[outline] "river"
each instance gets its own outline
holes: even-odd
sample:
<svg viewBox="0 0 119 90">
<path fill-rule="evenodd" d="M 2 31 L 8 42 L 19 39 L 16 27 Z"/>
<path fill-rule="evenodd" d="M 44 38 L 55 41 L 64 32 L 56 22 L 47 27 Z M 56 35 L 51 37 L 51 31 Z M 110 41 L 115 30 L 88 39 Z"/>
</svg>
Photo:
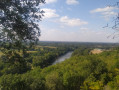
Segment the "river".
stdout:
<svg viewBox="0 0 119 90">
<path fill-rule="evenodd" d="M 55 60 L 52 64 L 53 65 L 61 62 L 71 57 L 71 56 L 73 52 L 70 52 L 66 53 L 66 54 L 61 56 Z"/>
</svg>

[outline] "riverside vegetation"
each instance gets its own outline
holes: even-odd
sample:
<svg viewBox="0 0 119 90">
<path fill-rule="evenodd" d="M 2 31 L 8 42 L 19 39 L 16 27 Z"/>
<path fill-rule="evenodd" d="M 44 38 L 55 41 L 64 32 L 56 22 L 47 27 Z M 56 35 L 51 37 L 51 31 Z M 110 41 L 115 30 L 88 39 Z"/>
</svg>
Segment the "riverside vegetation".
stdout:
<svg viewBox="0 0 119 90">
<path fill-rule="evenodd" d="M 1 90 L 103 90 L 101 89 L 108 90 L 118 90 L 119 88 L 119 50 L 117 47 L 117 45 L 111 44 L 88 43 L 79 43 L 53 42 L 40 42 L 38 46 L 32 47 L 27 49 L 27 53 L 26 55 L 27 57 L 19 62 L 14 62 L 13 64 L 11 60 L 10 62 L 5 59 L 4 55 L 1 55 L 0 66 L 0 86 Z M 71 57 L 71 58 L 68 59 L 60 63 L 55 65 L 51 65 L 58 57 L 70 51 L 74 51 Z M 103 50 L 103 52 L 98 54 L 92 54 L 91 51 L 96 48 L 104 49 Z M 11 57 L 15 57 L 13 53 Z M 17 55 L 18 59 L 19 58 L 21 56 Z M 12 60 L 12 59 L 13 58 L 9 59 Z"/>
<path fill-rule="evenodd" d="M 118 90 L 119 88 L 119 55 L 119 50 L 117 47 L 117 45 L 100 43 L 72 43 L 66 42 L 68 43 L 62 42 L 61 43 L 55 42 L 41 42 L 36 46 L 32 45 L 37 43 L 39 39 L 40 34 L 40 30 L 38 22 L 40 22 L 42 19 L 44 11 L 40 9 L 40 7 L 39 6 L 45 3 L 45 0 L 1 0 L 0 3 L 0 27 L 1 25 L 0 32 L 0 89 L 3 90 L 92 90 L 99 90 L 103 89 L 108 90 Z M 65 61 L 59 64 L 53 65 L 52 64 L 58 57 L 70 51 L 74 51 L 70 59 L 65 60 Z M 99 54 L 94 54 L 90 52 L 93 50 L 97 48 L 102 49 L 104 51 Z M 118 23 L 115 23 L 116 24 L 114 28 L 118 28 Z M 118 20 L 114 21 L 118 22 Z"/>
</svg>

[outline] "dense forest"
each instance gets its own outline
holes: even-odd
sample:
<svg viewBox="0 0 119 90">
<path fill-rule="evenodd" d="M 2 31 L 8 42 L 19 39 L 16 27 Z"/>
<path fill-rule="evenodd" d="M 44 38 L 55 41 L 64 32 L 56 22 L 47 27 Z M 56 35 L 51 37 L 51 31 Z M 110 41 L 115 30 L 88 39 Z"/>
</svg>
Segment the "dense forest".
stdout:
<svg viewBox="0 0 119 90">
<path fill-rule="evenodd" d="M 86 43 L 72 42 L 61 42 L 39 41 L 39 37 L 41 33 L 39 23 L 43 18 L 45 11 L 41 10 L 41 6 L 46 3 L 45 0 L 1 0 L 0 3 L 0 90 L 119 90 L 119 44 L 115 43 L 92 43 L 84 42 Z M 60 17 L 54 21 L 52 20 L 47 20 L 55 22 L 54 23 L 58 22 L 68 26 L 67 31 L 70 27 L 69 26 L 75 26 L 79 27 L 81 25 L 87 24 L 89 23 L 78 18 L 74 18 L 70 19 L 68 15 L 61 17 L 57 14 L 55 14 L 56 10 L 48 9 L 46 10 L 52 12 L 46 15 L 51 17 L 52 15 L 56 17 Z M 110 11 L 114 9 L 119 10 L 119 2 L 115 5 L 104 8 L 98 8 L 89 12 L 93 12 L 91 13 L 98 12 L 106 12 L 101 15 L 111 16 L 107 14 L 114 14 L 116 17 L 118 19 L 114 19 L 114 25 L 111 29 L 117 30 L 119 29 L 118 24 L 119 26 L 119 15 L 116 16 L 114 11 Z M 69 52 L 73 52 L 70 58 L 66 59 L 58 64 L 53 64 L 58 58 L 68 53 Z M 67 4 L 79 4 L 79 2 L 71 0 L 72 1 L 66 1 Z M 92 32 L 97 32 L 98 34 L 95 34 L 95 36 L 99 34 L 97 31 L 89 31 Z M 95 21 L 97 20 L 89 19 L 96 22 L 93 23 L 99 23 Z M 62 12 L 63 8 L 60 7 L 61 10 L 58 10 Z M 81 29 L 87 31 L 88 28 Z M 113 38 L 117 37 L 118 33 L 116 36 L 114 34 Z M 68 6 L 67 10 L 71 10 Z M 62 41 L 66 41 L 63 37 Z M 54 2 L 53 0 L 48 3 Z M 86 3 L 83 4 L 87 7 Z M 49 24 L 44 27 L 50 26 Z M 52 7 L 56 6 L 52 4 Z M 76 11 L 73 8 L 72 11 Z M 77 9 L 77 11 L 75 12 L 81 11 Z M 76 36 L 80 36 L 77 33 Z M 96 6 L 95 4 L 91 6 Z M 77 13 L 74 15 L 78 15 Z M 83 15 L 84 17 L 88 17 Z M 106 27 L 108 27 L 108 23 L 107 25 Z M 60 37 L 63 35 L 59 35 Z M 84 11 L 84 9 L 81 10 Z M 62 16 L 66 14 L 61 15 Z M 92 25 L 95 26 L 95 24 Z M 75 30 L 71 28 L 72 30 Z M 61 5 L 56 5 L 59 6 Z"/>
<path fill-rule="evenodd" d="M 102 43 L 85 43 L 55 42 L 38 42 L 40 43 L 36 46 L 32 46 L 34 47 L 27 48 L 27 52 L 25 60 L 17 61 L 13 62 L 7 60 L 2 52 L 1 51 L 0 68 L 0 86 L 1 90 L 103 90 L 101 89 L 108 90 L 118 90 L 119 88 L 119 53 L 118 44 Z M 62 62 L 55 65 L 51 64 L 59 57 L 70 51 L 73 51 L 72 57 Z M 90 52 L 93 50 L 97 48 L 102 50 L 102 53 L 94 54 Z M 11 60 L 16 56 L 11 56 Z M 15 58 L 20 58 L 20 55 Z"/>
</svg>

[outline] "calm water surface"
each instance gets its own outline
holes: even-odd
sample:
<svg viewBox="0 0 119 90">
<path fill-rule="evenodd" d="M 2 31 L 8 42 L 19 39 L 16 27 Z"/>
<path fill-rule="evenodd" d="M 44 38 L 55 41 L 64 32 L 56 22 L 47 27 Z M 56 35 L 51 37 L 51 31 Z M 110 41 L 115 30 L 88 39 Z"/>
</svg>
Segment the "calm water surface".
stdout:
<svg viewBox="0 0 119 90">
<path fill-rule="evenodd" d="M 59 63 L 71 57 L 71 56 L 73 52 L 69 52 L 65 54 L 66 55 L 60 56 L 57 60 L 56 58 L 55 63 L 54 61 L 52 65 Z"/>
</svg>

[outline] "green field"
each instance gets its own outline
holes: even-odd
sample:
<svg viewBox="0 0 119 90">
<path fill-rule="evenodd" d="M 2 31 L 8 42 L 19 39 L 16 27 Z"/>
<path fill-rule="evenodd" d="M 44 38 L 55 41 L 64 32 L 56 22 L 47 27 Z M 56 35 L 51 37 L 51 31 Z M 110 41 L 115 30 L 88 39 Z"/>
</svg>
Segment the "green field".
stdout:
<svg viewBox="0 0 119 90">
<path fill-rule="evenodd" d="M 0 51 L 0 56 L 3 55 L 2 51 L 1 53 Z"/>
</svg>

